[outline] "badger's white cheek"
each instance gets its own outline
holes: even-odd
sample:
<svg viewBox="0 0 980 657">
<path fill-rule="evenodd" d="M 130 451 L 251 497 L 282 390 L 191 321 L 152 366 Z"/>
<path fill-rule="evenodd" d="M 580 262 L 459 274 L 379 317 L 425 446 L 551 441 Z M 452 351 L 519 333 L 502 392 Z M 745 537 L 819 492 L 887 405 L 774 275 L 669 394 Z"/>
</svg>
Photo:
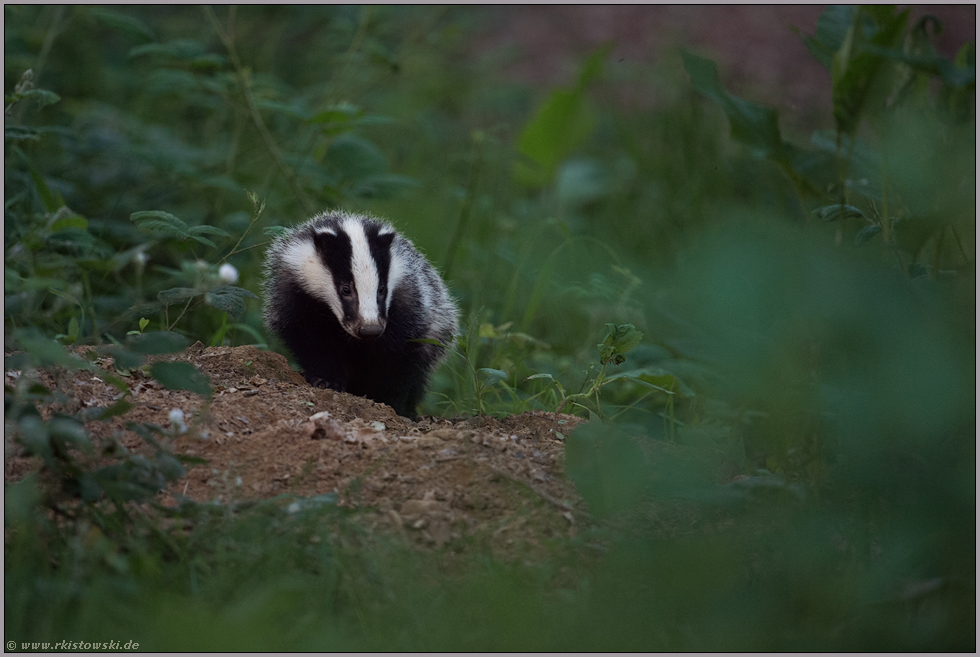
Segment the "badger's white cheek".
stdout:
<svg viewBox="0 0 980 657">
<path fill-rule="evenodd" d="M 339 298 L 336 293 L 332 274 L 320 261 L 311 242 L 300 241 L 289 246 L 283 253 L 283 261 L 287 268 L 292 271 L 302 288 L 313 297 L 326 303 L 338 320 L 343 320 L 343 310 Z"/>
</svg>

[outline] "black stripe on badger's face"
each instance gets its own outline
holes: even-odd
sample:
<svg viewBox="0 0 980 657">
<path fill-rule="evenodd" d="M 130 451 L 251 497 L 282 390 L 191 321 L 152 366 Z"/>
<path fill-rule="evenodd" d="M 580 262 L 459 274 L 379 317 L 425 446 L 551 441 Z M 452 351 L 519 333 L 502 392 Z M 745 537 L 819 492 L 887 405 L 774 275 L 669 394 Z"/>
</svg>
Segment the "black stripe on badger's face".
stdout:
<svg viewBox="0 0 980 657">
<path fill-rule="evenodd" d="M 327 295 L 334 296 L 339 302 L 339 306 L 343 316 L 337 318 L 345 328 L 356 320 L 357 308 L 354 278 L 352 270 L 352 245 L 350 237 L 343 231 L 325 227 L 314 232 L 313 241 L 316 254 L 323 266 L 330 272 L 333 289 L 325 291 Z M 335 313 L 336 305 L 331 303 Z"/>
<path fill-rule="evenodd" d="M 373 222 L 365 225 L 365 233 L 370 252 L 376 268 L 378 284 L 376 295 L 377 299 L 378 315 L 384 321 L 387 317 L 388 297 L 391 291 L 388 284 L 391 265 L 391 247 L 395 234 L 389 230 L 384 232 L 385 227 Z"/>
</svg>

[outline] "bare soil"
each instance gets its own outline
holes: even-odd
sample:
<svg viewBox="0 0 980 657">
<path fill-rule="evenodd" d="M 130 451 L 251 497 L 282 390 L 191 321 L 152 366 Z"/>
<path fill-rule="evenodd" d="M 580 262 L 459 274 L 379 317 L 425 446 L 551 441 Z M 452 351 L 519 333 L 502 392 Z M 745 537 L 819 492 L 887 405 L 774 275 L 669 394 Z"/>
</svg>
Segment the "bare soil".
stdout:
<svg viewBox="0 0 980 657">
<path fill-rule="evenodd" d="M 397 532 L 417 547 L 432 548 L 476 542 L 493 550 L 533 552 L 553 537 L 574 535 L 588 518 L 572 483 L 564 475 L 563 435 L 583 420 L 574 416 L 532 412 L 500 419 L 485 417 L 454 420 L 422 416 L 417 422 L 396 415 L 390 407 L 362 398 L 309 386 L 300 374 L 291 370 L 283 356 L 251 347 L 204 347 L 199 342 L 182 353 L 161 359 L 190 361 L 210 378 L 213 394 L 210 402 L 195 393 L 165 389 L 138 369 L 126 377 L 133 409 L 107 422 L 90 422 L 87 427 L 97 442 L 117 440 L 131 450 L 146 449 L 141 438 L 125 428 L 126 422 L 153 423 L 169 429 L 171 409 L 180 409 L 186 417 L 187 432 L 173 438 L 172 451 L 205 459 L 206 465 L 188 465 L 186 475 L 161 494 L 161 502 L 171 506 L 184 497 L 200 502 L 230 503 L 286 496 L 336 495 L 338 504 L 362 510 L 369 529 Z M 107 407 L 122 395 L 95 372 L 77 371 L 43 376 L 46 384 L 68 396 L 58 407 L 61 412 L 76 413 L 87 407 Z M 40 467 L 40 459 L 20 456 L 10 436 L 5 438 L 5 480 L 15 480 Z M 20 373 L 6 371 L 5 384 L 14 386 Z M 108 372 L 114 372 L 111 357 L 96 362 Z"/>
</svg>

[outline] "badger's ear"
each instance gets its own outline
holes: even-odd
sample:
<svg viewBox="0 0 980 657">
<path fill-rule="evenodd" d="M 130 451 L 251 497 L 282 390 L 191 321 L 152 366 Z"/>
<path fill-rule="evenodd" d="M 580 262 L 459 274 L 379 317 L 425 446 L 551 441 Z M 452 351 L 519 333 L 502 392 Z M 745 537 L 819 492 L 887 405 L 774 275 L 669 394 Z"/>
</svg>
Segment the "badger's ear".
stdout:
<svg viewBox="0 0 980 657">
<path fill-rule="evenodd" d="M 390 232 L 388 233 L 384 233 L 377 235 L 377 240 L 379 244 L 382 248 L 386 250 L 390 250 L 392 244 L 395 237 L 395 233 Z"/>
</svg>

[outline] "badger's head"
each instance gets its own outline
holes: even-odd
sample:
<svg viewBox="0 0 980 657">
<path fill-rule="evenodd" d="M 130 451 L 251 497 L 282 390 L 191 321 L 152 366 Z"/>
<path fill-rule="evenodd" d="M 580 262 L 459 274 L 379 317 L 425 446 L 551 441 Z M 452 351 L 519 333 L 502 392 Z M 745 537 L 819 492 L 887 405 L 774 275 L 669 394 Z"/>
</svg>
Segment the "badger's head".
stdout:
<svg viewBox="0 0 980 657">
<path fill-rule="evenodd" d="M 346 332 L 357 339 L 373 339 L 382 335 L 386 326 L 392 291 L 400 276 L 401 266 L 392 256 L 392 245 L 396 235 L 393 228 L 380 222 L 350 215 L 342 215 L 312 222 L 296 235 L 283 252 L 283 261 L 307 293 L 326 303 Z"/>
</svg>

